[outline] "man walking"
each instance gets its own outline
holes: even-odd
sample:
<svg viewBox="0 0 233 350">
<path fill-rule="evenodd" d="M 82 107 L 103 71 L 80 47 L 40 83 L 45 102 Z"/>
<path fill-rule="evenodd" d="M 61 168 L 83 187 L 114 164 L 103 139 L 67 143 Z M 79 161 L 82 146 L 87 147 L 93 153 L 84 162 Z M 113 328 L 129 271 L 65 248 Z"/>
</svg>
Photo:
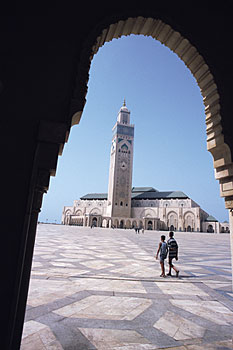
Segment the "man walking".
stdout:
<svg viewBox="0 0 233 350">
<path fill-rule="evenodd" d="M 179 275 L 179 270 L 173 265 L 172 261 L 175 257 L 176 260 L 178 260 L 178 245 L 176 241 L 173 236 L 174 236 L 174 233 L 172 231 L 169 233 L 169 237 L 170 237 L 167 242 L 168 248 L 169 255 L 168 253 L 168 255 L 169 271 L 167 275 L 168 276 L 172 276 L 171 272 L 173 268 L 176 273 L 176 277 L 180 276 Z"/>
</svg>

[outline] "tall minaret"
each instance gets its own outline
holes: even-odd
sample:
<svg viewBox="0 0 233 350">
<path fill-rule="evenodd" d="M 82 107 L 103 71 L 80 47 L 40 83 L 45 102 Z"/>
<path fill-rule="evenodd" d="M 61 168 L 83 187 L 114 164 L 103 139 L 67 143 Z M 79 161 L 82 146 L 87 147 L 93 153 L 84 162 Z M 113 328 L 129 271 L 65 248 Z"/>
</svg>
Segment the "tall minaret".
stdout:
<svg viewBox="0 0 233 350">
<path fill-rule="evenodd" d="M 127 107 L 126 108 L 125 100 L 118 114 L 117 121 L 113 128 L 113 133 L 110 157 L 109 182 L 108 189 L 108 198 L 107 215 L 111 217 L 131 217 L 131 199 L 132 177 L 133 155 L 134 129 L 134 125 L 130 125 L 130 112 Z"/>
</svg>

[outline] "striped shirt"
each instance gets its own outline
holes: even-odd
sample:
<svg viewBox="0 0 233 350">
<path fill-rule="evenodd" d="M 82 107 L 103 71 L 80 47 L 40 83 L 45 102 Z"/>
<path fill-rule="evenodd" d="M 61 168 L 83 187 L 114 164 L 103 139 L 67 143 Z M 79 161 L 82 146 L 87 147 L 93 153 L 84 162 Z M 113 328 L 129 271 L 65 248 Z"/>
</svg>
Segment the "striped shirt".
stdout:
<svg viewBox="0 0 233 350">
<path fill-rule="evenodd" d="M 177 257 L 178 249 L 178 245 L 175 239 L 174 238 L 170 238 L 167 242 L 168 247 L 169 251 L 169 258 L 173 258 Z"/>
</svg>

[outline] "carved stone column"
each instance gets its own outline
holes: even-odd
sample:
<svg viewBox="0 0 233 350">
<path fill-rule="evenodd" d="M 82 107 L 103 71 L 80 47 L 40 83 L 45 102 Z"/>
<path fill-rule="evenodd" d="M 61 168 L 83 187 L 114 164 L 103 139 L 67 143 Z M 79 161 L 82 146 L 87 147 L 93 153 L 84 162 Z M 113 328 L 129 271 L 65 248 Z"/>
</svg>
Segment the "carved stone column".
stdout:
<svg viewBox="0 0 233 350">
<path fill-rule="evenodd" d="M 38 141 L 34 156 L 34 160 L 31 179 L 30 190 L 30 194 L 27 206 L 27 214 L 25 218 L 25 222 L 23 231 L 22 248 L 19 255 L 18 262 L 18 273 L 15 290 L 15 302 L 12 308 L 12 313 L 15 317 L 12 321 L 12 325 L 9 343 L 11 349 L 17 349 L 20 347 L 20 343 L 23 326 L 23 321 L 22 316 L 25 312 L 31 269 L 38 218 L 42 203 L 43 195 L 48 190 L 49 186 L 50 176 L 55 175 L 56 171 L 58 155 L 62 153 L 64 142 L 67 142 L 68 132 L 68 128 L 66 124 L 41 121 L 38 130 Z"/>
<path fill-rule="evenodd" d="M 37 179 L 35 187 L 33 193 L 33 197 L 31 211 L 30 220 L 28 229 L 27 236 L 26 248 L 24 253 L 21 278 L 19 292 L 17 296 L 16 313 L 15 324 L 14 339 L 12 339 L 13 344 L 13 348 L 16 348 L 15 339 L 20 339 L 23 327 L 23 323 L 22 322 L 19 328 L 19 324 L 20 320 L 18 316 L 25 312 L 26 306 L 30 276 L 35 240 L 38 217 L 41 207 L 42 203 L 43 195 L 47 190 L 49 185 L 50 173 L 45 170 L 39 170 L 37 175 Z"/>
<path fill-rule="evenodd" d="M 229 210 L 229 220 L 230 230 L 230 234 L 231 250 L 231 256 L 232 272 L 233 272 L 233 209 Z M 232 291 L 233 289 L 233 278 L 232 280 Z M 233 273 L 231 274 L 233 275 Z"/>
</svg>

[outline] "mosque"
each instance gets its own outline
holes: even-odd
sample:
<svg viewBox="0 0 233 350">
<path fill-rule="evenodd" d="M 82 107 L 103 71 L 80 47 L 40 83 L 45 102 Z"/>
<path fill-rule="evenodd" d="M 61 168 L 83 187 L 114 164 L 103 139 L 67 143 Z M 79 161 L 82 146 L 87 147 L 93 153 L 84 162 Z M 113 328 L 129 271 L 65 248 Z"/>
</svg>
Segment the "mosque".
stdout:
<svg viewBox="0 0 233 350">
<path fill-rule="evenodd" d="M 216 233 L 229 232 L 229 223 L 220 223 L 212 216 L 206 212 L 194 201 L 181 191 L 160 191 L 152 187 L 132 187 L 133 152 L 134 148 L 134 125 L 130 123 L 130 113 L 124 101 L 123 105 L 120 109 L 118 114 L 117 121 L 113 128 L 113 134 L 110 155 L 110 165 L 109 174 L 108 193 L 96 193 L 86 194 L 78 200 L 74 201 L 73 206 L 65 206 L 63 210 L 62 219 L 62 224 L 69 225 L 123 228 L 143 228 L 147 230 L 162 230 L 214 232 Z"/>
</svg>

